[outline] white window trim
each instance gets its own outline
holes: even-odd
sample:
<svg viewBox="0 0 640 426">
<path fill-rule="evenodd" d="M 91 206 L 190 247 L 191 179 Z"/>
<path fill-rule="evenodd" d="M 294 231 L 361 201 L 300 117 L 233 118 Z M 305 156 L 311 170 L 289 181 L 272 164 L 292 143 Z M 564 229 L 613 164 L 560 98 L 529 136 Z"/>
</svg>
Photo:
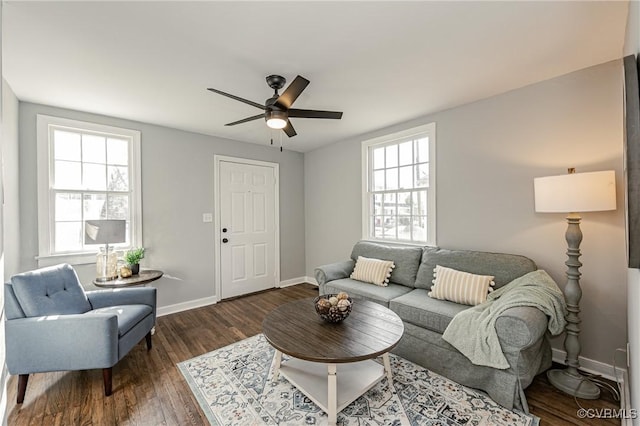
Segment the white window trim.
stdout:
<svg viewBox="0 0 640 426">
<path fill-rule="evenodd" d="M 39 267 L 49 266 L 61 263 L 69 263 L 74 265 L 95 263 L 95 258 L 97 251 L 61 254 L 51 254 L 51 229 L 54 218 L 51 211 L 50 186 L 53 176 L 52 158 L 50 154 L 49 131 L 49 126 L 66 127 L 77 130 L 85 130 L 114 135 L 126 135 L 132 139 L 130 166 L 134 165 L 131 175 L 131 183 L 133 187 L 132 205 L 130 208 L 133 214 L 130 225 L 132 229 L 131 247 L 142 246 L 142 207 L 141 184 L 141 135 L 139 131 L 100 124 L 38 114 L 37 119 L 37 156 L 38 216 L 39 254 L 36 258 Z"/>
<path fill-rule="evenodd" d="M 436 162 L 436 124 L 434 122 L 428 124 L 397 132 L 368 140 L 362 142 L 361 151 L 361 155 L 362 165 L 361 169 L 362 177 L 362 240 L 407 245 L 414 245 L 419 246 L 430 245 L 434 246 L 437 244 L 436 233 Z M 428 218 L 428 239 L 426 243 L 420 242 L 413 242 L 374 238 L 370 236 L 369 223 L 370 212 L 369 197 L 369 184 L 371 177 L 371 170 L 369 170 L 369 164 L 371 160 L 370 152 L 369 148 L 373 146 L 388 144 L 400 139 L 404 139 L 426 134 L 429 136 L 429 183 L 427 212 Z"/>
</svg>

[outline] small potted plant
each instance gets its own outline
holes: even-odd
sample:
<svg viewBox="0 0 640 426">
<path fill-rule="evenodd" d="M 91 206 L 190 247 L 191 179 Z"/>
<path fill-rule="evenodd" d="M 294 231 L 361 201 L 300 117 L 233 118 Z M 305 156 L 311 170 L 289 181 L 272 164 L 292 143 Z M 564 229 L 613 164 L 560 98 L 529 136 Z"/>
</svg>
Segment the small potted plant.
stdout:
<svg viewBox="0 0 640 426">
<path fill-rule="evenodd" d="M 144 258 L 144 254 L 145 250 L 142 246 L 137 248 L 133 248 L 125 253 L 124 258 L 125 261 L 129 267 L 133 275 L 138 275 L 140 266 L 139 264 L 140 260 Z"/>
</svg>

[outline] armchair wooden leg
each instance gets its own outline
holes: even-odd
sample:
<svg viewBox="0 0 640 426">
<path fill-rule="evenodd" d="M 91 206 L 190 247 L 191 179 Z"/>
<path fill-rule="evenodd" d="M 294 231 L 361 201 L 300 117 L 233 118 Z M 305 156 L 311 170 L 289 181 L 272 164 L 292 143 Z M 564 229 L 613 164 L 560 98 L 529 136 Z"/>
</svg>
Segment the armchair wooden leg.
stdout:
<svg viewBox="0 0 640 426">
<path fill-rule="evenodd" d="M 24 400 L 25 395 L 29 376 L 28 374 L 20 374 L 19 377 L 18 381 L 18 385 L 17 404 L 22 404 Z"/>
<path fill-rule="evenodd" d="M 103 370 L 104 388 L 105 392 L 105 396 L 110 396 L 112 393 L 112 368 L 104 368 Z"/>
<path fill-rule="evenodd" d="M 150 331 L 145 337 L 146 341 L 147 349 L 150 350 L 152 349 L 152 334 Z"/>
</svg>

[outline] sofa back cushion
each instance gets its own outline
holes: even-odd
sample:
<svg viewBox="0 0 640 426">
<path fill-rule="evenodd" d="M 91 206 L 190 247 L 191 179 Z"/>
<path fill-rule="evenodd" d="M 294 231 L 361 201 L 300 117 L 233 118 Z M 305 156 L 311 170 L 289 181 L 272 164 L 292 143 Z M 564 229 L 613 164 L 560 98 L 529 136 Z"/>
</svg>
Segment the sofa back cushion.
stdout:
<svg viewBox="0 0 640 426">
<path fill-rule="evenodd" d="M 73 268 L 67 263 L 14 275 L 11 279 L 12 288 L 23 312 L 28 317 L 35 317 L 51 315 L 76 314 L 84 313 L 91 310 L 91 306 Z"/>
<path fill-rule="evenodd" d="M 422 254 L 422 247 L 397 246 L 386 244 L 361 241 L 354 245 L 351 255 L 351 257 L 355 262 L 359 256 L 384 260 L 394 261 L 395 267 L 389 279 L 390 282 L 407 286 L 414 287 L 415 282 Z"/>
<path fill-rule="evenodd" d="M 494 280 L 496 289 L 527 273 L 537 270 L 536 264 L 529 258 L 518 255 L 485 252 L 466 250 L 449 250 L 436 247 L 424 247 L 422 259 L 415 283 L 415 288 L 430 289 L 433 284 L 434 274 L 434 268 L 438 265 L 474 274 L 495 276 Z"/>
</svg>

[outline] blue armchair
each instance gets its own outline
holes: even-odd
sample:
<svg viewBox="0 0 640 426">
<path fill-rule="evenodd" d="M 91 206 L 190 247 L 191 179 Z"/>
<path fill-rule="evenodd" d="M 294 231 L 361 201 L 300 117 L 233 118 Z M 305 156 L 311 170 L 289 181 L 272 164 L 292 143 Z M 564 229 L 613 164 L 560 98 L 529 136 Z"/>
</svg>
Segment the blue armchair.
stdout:
<svg viewBox="0 0 640 426">
<path fill-rule="evenodd" d="M 156 289 L 151 287 L 102 290 L 85 292 L 74 269 L 68 263 L 14 275 L 5 286 L 5 314 L 6 362 L 9 372 L 14 375 L 19 375 L 17 403 L 21 404 L 24 400 L 29 374 L 41 372 L 96 369 L 103 369 L 105 397 L 112 394 L 112 367 L 145 337 L 148 351 L 152 348 L 151 331 L 155 324 L 156 314 Z"/>
</svg>

